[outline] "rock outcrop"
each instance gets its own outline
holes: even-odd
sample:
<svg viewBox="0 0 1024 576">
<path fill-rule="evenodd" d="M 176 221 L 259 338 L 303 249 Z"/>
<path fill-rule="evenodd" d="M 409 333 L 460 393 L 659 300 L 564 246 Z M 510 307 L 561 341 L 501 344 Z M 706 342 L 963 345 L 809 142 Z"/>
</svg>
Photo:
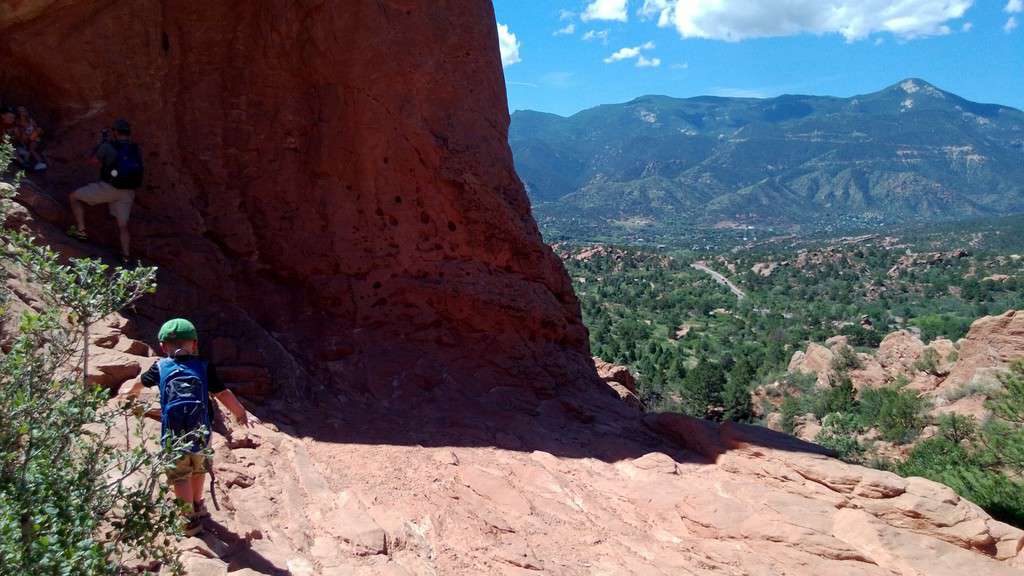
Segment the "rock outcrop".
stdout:
<svg viewBox="0 0 1024 576">
<path fill-rule="evenodd" d="M 595 356 L 594 361 L 598 376 L 616 393 L 623 402 L 632 407 L 643 410 L 645 406 L 641 398 L 639 397 L 635 378 L 628 367 L 609 363 Z"/>
<path fill-rule="evenodd" d="M 138 254 L 165 269 L 161 293 L 144 304 L 139 325 L 149 331 L 165 316 L 182 313 L 196 318 L 208 345 L 219 338 L 246 343 L 234 349 L 206 350 L 236 364 L 271 363 L 278 388 L 316 381 L 386 397 L 409 388 L 432 388 L 413 367 L 429 365 L 458 387 L 489 379 L 545 388 L 593 377 L 586 336 L 571 284 L 556 256 L 542 242 L 506 141 L 508 116 L 491 3 L 465 0 L 260 3 L 244 2 L 90 2 L 82 0 L 0 0 L 0 93 L 5 101 L 28 102 L 49 131 L 51 169 L 42 185 L 58 197 L 96 176 L 84 161 L 103 128 L 122 115 L 132 121 L 147 162 L 146 186 L 139 192 L 131 226 Z M 92 235 L 114 244 L 106 212 L 90 210 Z"/>
<path fill-rule="evenodd" d="M 1024 357 L 1024 311 L 1009 311 L 1001 315 L 984 317 L 974 322 L 965 338 L 961 341 L 958 353 L 958 359 L 949 371 L 949 375 L 942 384 L 943 390 L 953 390 L 978 379 L 982 383 L 995 381 L 997 373 L 1011 362 Z"/>
</svg>

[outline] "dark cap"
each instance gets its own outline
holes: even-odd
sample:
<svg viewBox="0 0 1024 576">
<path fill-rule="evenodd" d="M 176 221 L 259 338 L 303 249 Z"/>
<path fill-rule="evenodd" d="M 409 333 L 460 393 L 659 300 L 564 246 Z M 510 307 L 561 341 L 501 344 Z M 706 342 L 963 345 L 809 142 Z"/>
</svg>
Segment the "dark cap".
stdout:
<svg viewBox="0 0 1024 576">
<path fill-rule="evenodd" d="M 131 134 L 131 125 L 127 120 L 123 118 L 118 118 L 113 124 L 113 129 L 118 132 L 124 134 Z"/>
</svg>

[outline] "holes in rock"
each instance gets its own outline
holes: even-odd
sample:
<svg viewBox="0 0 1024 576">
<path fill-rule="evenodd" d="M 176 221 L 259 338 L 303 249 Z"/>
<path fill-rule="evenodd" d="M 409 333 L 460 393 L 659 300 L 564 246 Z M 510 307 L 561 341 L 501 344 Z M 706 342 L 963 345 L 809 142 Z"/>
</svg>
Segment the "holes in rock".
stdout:
<svg viewBox="0 0 1024 576">
<path fill-rule="evenodd" d="M 170 48 L 170 44 L 169 37 L 166 31 L 161 31 L 161 43 L 162 49 L 165 53 L 169 52 Z"/>
<path fill-rule="evenodd" d="M 449 231 L 454 232 L 456 231 L 457 227 L 455 223 L 453 222 L 449 222 L 447 226 L 449 230 Z"/>
<path fill-rule="evenodd" d="M 430 215 L 425 212 L 421 212 L 420 217 L 420 222 L 424 224 L 428 224 L 431 220 Z"/>
<path fill-rule="evenodd" d="M 393 215 L 389 215 L 388 220 L 390 225 L 393 226 L 397 226 L 398 224 L 398 220 Z"/>
<path fill-rule="evenodd" d="M 403 202 L 403 198 L 401 196 L 397 196 L 397 194 L 394 198 L 394 202 L 397 204 L 401 204 Z"/>
<path fill-rule="evenodd" d="M 375 211 L 376 216 L 381 217 L 383 217 L 384 214 L 382 209 L 378 207 Z"/>
<path fill-rule="evenodd" d="M 372 286 L 374 290 L 379 290 L 381 287 L 382 286 L 380 282 L 378 281 L 376 282 L 374 282 Z"/>
<path fill-rule="evenodd" d="M 385 156 L 383 159 L 383 163 L 386 165 L 389 164 L 390 160 L 389 157 Z"/>
</svg>

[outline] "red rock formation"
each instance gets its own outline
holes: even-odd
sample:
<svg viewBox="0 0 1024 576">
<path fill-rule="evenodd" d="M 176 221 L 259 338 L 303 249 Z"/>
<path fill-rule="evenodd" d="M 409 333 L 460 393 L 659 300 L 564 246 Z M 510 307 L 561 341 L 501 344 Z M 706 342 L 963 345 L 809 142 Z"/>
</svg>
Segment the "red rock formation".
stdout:
<svg viewBox="0 0 1024 576">
<path fill-rule="evenodd" d="M 1011 362 L 1024 357 L 1024 312 L 1011 310 L 1001 315 L 983 317 L 974 322 L 960 346 L 958 359 L 940 388 L 951 391 L 968 384 L 977 378 L 983 383 L 997 382 L 997 374 L 1007 367 Z"/>
<path fill-rule="evenodd" d="M 482 1 L 213 2 L 157 1 L 114 2 L 4 0 L 0 2 L 0 96 L 30 105 L 52 130 L 50 186 L 60 195 L 95 176 L 83 161 L 101 129 L 120 115 L 132 120 L 147 163 L 147 184 L 139 193 L 131 231 L 140 255 L 165 269 L 162 292 L 149 306 L 150 326 L 171 313 L 197 316 L 208 342 L 219 336 L 233 337 L 240 350 L 211 350 L 229 364 L 275 363 L 278 380 L 302 367 L 320 376 L 390 395 L 394 379 L 428 388 L 435 385 L 409 370 L 419 363 L 463 386 L 478 381 L 516 381 L 549 388 L 557 380 L 577 380 L 593 372 L 577 302 L 561 264 L 541 240 L 506 142 L 508 119 L 492 6 Z M 93 209 L 91 228 L 98 231 L 108 222 L 104 210 Z"/>
</svg>

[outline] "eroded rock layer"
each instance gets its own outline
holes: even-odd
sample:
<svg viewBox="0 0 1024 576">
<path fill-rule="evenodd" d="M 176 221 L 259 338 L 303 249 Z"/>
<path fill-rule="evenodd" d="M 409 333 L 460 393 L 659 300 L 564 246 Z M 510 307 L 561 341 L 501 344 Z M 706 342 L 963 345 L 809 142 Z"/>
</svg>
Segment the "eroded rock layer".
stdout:
<svg viewBox="0 0 1024 576">
<path fill-rule="evenodd" d="M 184 282 L 167 281 L 149 308 L 152 322 L 178 312 L 198 317 L 208 345 L 225 336 L 211 353 L 230 364 L 274 357 L 279 380 L 299 369 L 389 395 L 396 381 L 432 388 L 426 372 L 461 385 L 488 378 L 547 387 L 592 373 L 577 302 L 562 266 L 541 240 L 506 142 L 508 117 L 491 2 L 479 0 L 357 0 L 343 2 L 31 1 L 0 0 L 0 93 L 4 100 L 29 103 L 50 131 L 51 170 L 46 183 L 58 196 L 95 177 L 85 160 L 103 127 L 120 115 L 132 121 L 147 163 L 146 187 L 139 193 L 131 230 L 139 253 Z M 94 235 L 112 240 L 106 212 L 97 208 L 89 216 Z"/>
</svg>

